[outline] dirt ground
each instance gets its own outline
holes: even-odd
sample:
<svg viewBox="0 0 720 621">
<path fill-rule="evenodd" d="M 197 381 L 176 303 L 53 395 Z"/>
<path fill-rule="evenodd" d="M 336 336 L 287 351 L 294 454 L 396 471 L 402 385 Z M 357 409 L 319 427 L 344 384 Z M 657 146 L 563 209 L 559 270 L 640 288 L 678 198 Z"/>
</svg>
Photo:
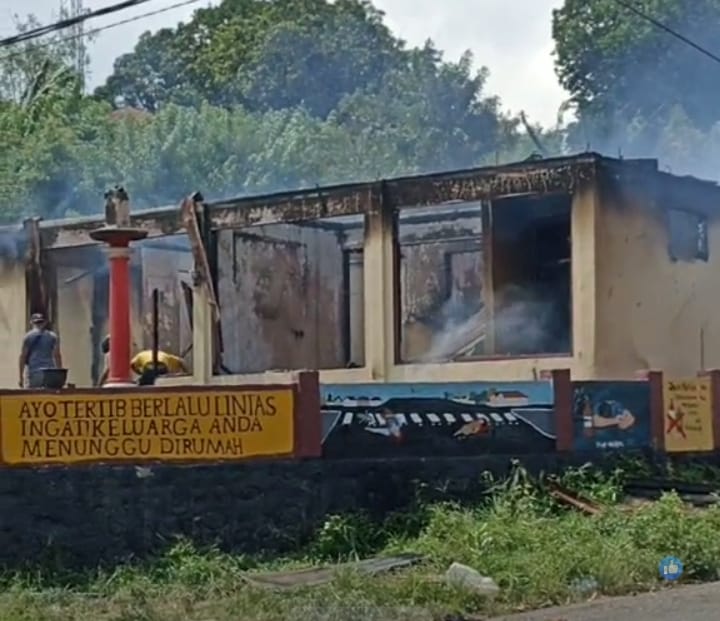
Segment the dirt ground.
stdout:
<svg viewBox="0 0 720 621">
<path fill-rule="evenodd" d="M 707 621 L 720 618 L 720 581 L 701 585 L 679 586 L 656 592 L 624 597 L 598 599 L 591 602 L 564 607 L 557 607 L 536 611 L 494 618 L 493 621 Z"/>
</svg>

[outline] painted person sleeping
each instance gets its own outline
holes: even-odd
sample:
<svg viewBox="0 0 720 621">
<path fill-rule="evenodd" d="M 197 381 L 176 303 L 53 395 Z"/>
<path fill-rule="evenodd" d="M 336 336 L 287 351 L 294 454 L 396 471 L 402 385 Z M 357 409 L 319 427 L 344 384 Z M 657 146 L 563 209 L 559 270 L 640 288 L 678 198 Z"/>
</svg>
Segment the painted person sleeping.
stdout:
<svg viewBox="0 0 720 621">
<path fill-rule="evenodd" d="M 131 369 L 138 377 L 138 383 L 141 385 L 149 385 L 153 384 L 156 377 L 162 375 L 170 375 L 190 373 L 180 357 L 159 350 L 157 353 L 157 369 L 153 365 L 153 354 L 152 350 L 143 350 L 135 355 L 130 362 Z M 104 385 L 107 380 L 109 372 L 109 364 L 108 357 L 110 349 L 110 337 L 106 336 L 103 340 L 101 346 L 101 350 L 106 359 L 105 368 L 98 383 L 99 386 Z"/>
<path fill-rule="evenodd" d="M 635 422 L 635 416 L 619 402 L 614 400 L 604 400 L 597 405 L 592 420 L 594 429 L 606 429 L 615 427 L 621 430 L 626 430 L 633 426 Z"/>
</svg>

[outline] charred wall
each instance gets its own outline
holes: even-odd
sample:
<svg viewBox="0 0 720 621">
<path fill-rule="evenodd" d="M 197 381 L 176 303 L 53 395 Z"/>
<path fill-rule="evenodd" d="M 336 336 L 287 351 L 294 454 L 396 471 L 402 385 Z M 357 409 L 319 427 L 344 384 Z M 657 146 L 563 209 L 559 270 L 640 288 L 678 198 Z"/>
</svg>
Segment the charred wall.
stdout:
<svg viewBox="0 0 720 621">
<path fill-rule="evenodd" d="M 707 217 L 707 256 L 702 257 L 696 244 L 692 256 L 673 257 L 673 227 L 678 226 L 669 216 L 668 209 L 684 210 L 688 217 L 702 210 L 714 210 L 716 191 L 701 196 L 674 197 L 668 192 L 653 193 L 650 188 L 625 187 L 603 193 L 596 229 L 597 263 L 595 267 L 598 341 L 596 373 L 599 377 L 632 377 L 637 370 L 660 369 L 677 377 L 694 376 L 698 370 L 720 367 L 720 317 L 717 311 L 720 300 L 720 221 L 714 216 Z M 688 227 L 692 233 L 696 224 Z"/>
<path fill-rule="evenodd" d="M 191 287 L 192 256 L 182 235 L 174 238 L 165 238 L 166 243 L 153 245 L 145 244 L 140 249 L 140 258 L 142 278 L 140 289 L 142 302 L 141 309 L 141 333 L 139 337 L 143 348 L 152 348 L 152 308 L 151 301 L 154 288 L 159 291 L 159 320 L 158 331 L 159 349 L 183 356 L 188 364 L 188 368 L 192 368 L 192 341 L 191 310 L 187 304 L 185 292 Z"/>
<path fill-rule="evenodd" d="M 482 227 L 481 207 L 455 205 L 451 207 L 437 206 L 431 209 L 409 209 L 400 211 L 398 226 L 398 239 L 400 256 L 401 336 L 401 360 L 406 361 L 417 361 L 427 354 L 455 321 L 464 321 L 480 310 L 483 274 Z"/>
<path fill-rule="evenodd" d="M 26 301 L 25 266 L 20 262 L 6 258 L 0 260 L 0 346 L 6 353 L 6 363 L 0 366 L 0 388 L 17 388 L 18 377 L 16 360 L 20 352 L 22 337 L 28 327 Z"/>
<path fill-rule="evenodd" d="M 278 224 L 238 230 L 223 230 L 218 232 L 218 287 L 223 335 L 223 363 L 235 373 L 251 373 L 270 369 L 333 368 L 345 366 L 345 337 L 344 298 L 345 278 L 343 237 L 339 231 L 288 224 Z"/>
<path fill-rule="evenodd" d="M 69 370 L 68 381 L 80 387 L 94 385 L 105 367 L 100 348 L 102 339 L 109 333 L 109 269 L 106 255 L 101 247 L 92 245 L 46 250 L 46 261 L 49 267 L 48 274 L 56 302 L 56 328 L 60 337 L 64 364 Z M 156 288 L 160 291 L 159 316 L 159 346 L 163 350 L 185 356 L 191 369 L 191 356 L 192 332 L 190 322 L 190 310 L 185 303 L 182 282 L 189 286 L 192 261 L 185 235 L 150 240 L 135 247 L 130 259 L 131 287 L 131 321 L 132 351 L 137 352 L 152 347 L 152 290 Z"/>
</svg>

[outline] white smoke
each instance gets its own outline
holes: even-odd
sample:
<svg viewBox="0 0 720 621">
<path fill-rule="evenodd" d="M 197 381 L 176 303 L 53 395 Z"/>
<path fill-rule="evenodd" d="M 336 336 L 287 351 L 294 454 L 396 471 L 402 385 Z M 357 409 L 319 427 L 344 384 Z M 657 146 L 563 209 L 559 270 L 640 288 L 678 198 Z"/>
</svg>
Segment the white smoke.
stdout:
<svg viewBox="0 0 720 621">
<path fill-rule="evenodd" d="M 512 286 L 497 294 L 498 303 L 494 314 L 495 352 L 484 351 L 484 343 L 487 338 L 487 314 L 484 308 L 477 309 L 452 297 L 439 311 L 441 327 L 436 331 L 429 349 L 413 362 L 436 362 L 456 360 L 475 355 L 523 355 L 563 353 L 569 349 L 569 325 L 564 325 L 557 302 L 534 293 L 530 290 Z"/>
</svg>

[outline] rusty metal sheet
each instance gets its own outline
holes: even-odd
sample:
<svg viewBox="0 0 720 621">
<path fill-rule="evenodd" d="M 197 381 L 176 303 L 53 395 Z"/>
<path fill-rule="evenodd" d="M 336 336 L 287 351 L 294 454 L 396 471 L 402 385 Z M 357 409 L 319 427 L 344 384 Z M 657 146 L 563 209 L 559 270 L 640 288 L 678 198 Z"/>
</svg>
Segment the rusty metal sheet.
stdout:
<svg viewBox="0 0 720 621">
<path fill-rule="evenodd" d="M 244 578 L 253 585 L 272 589 L 288 589 L 300 587 L 316 586 L 330 582 L 340 571 L 355 571 L 368 575 L 375 575 L 397 569 L 411 566 L 422 561 L 423 557 L 412 554 L 402 554 L 396 556 L 383 558 L 377 557 L 357 562 L 340 563 L 331 567 L 313 568 L 282 572 L 276 572 L 261 574 L 245 574 Z"/>
</svg>

